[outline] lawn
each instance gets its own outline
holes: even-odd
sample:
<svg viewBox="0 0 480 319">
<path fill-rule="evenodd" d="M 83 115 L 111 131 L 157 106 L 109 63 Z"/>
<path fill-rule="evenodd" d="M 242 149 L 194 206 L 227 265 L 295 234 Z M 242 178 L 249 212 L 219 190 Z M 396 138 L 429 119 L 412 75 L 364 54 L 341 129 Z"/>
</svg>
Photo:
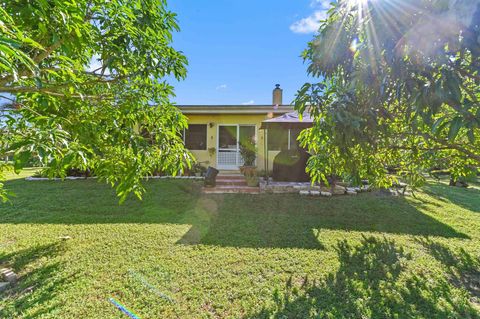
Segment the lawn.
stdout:
<svg viewBox="0 0 480 319">
<path fill-rule="evenodd" d="M 154 180 L 147 183 L 148 192 L 142 202 L 130 198 L 121 206 L 110 188 L 93 180 L 30 182 L 19 179 L 9 181 L 6 186 L 17 194 L 11 203 L 0 205 L 0 266 L 12 267 L 21 277 L 17 286 L 0 296 L 0 318 L 127 318 L 108 299 L 113 298 L 142 318 L 480 318 L 480 188 L 452 188 L 442 183 L 432 182 L 412 197 L 394 197 L 372 193 L 348 197 L 320 198 L 301 198 L 297 195 L 201 195 L 199 183 L 176 180 Z"/>
</svg>

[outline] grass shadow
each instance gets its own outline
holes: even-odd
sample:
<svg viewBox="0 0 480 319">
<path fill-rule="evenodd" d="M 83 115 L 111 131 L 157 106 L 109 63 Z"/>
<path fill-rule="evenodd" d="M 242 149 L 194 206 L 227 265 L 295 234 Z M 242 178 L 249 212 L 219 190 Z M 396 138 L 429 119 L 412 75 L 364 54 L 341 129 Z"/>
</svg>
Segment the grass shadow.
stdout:
<svg viewBox="0 0 480 319">
<path fill-rule="evenodd" d="M 201 183 L 188 181 L 170 180 L 154 180 L 146 183 L 147 192 L 142 201 L 128 199 L 123 205 L 119 205 L 113 190 L 107 186 L 92 180 L 85 181 L 41 182 L 13 181 L 8 184 L 17 194 L 12 203 L 0 207 L 0 213 L 3 223 L 74 224 L 163 223 L 190 225 L 190 229 L 178 240 L 179 244 L 199 244 L 236 247 L 260 247 L 322 249 L 320 229 L 379 232 L 453 238 L 470 238 L 446 224 L 421 211 L 422 207 L 403 197 L 381 197 L 371 194 L 330 198 L 304 198 L 294 194 L 271 194 L 251 195 L 241 194 L 205 195 L 201 193 Z"/>
<path fill-rule="evenodd" d="M 442 264 L 448 275 L 450 282 L 457 287 L 464 289 L 470 294 L 472 302 L 476 304 L 480 307 L 480 256 L 473 256 L 461 248 L 456 252 L 444 245 L 429 239 L 423 239 L 417 241 L 424 246 L 433 257 Z"/>
<path fill-rule="evenodd" d="M 406 264 L 412 257 L 396 246 L 394 241 L 372 237 L 363 237 L 359 245 L 352 245 L 345 241 L 338 242 L 336 249 L 340 265 L 337 271 L 320 280 L 312 280 L 306 277 L 300 281 L 291 279 L 287 281 L 283 290 L 274 292 L 272 299 L 274 305 L 267 307 L 256 313 L 250 314 L 244 318 L 479 318 L 479 313 L 471 304 L 453 291 L 453 287 L 446 281 L 434 280 L 412 274 L 407 270 Z M 302 282 L 296 285 L 292 282 Z"/>
<path fill-rule="evenodd" d="M 28 272 L 22 275 L 14 286 L 0 295 L 0 303 L 5 305 L 0 311 L 0 318 L 12 318 L 20 316 L 24 318 L 35 318 L 47 313 L 54 311 L 60 304 L 52 304 L 42 309 L 42 312 L 29 313 L 28 311 L 36 305 L 45 303 L 55 299 L 56 295 L 61 293 L 61 287 L 69 281 L 69 278 L 59 278 L 57 275 L 62 273 L 61 263 L 50 261 L 39 263 L 39 259 L 46 260 L 51 260 L 61 253 L 63 249 L 61 243 L 50 244 L 34 247 L 18 251 L 8 254 L 0 254 L 0 266 L 12 268 L 17 274 L 28 269 Z"/>
<path fill-rule="evenodd" d="M 447 184 L 439 183 L 429 183 L 424 187 L 424 191 L 431 196 L 432 196 L 441 200 L 450 202 L 456 205 L 471 211 L 478 213 L 480 213 L 480 190 L 476 188 L 465 188 L 448 186 Z"/>
<path fill-rule="evenodd" d="M 224 195 L 208 196 L 208 206 L 205 199 L 200 199 L 196 208 L 200 212 L 202 222 L 193 222 L 189 232 L 178 242 L 185 244 L 203 244 L 240 247 L 266 247 L 322 249 L 320 229 L 355 231 L 383 232 L 395 234 L 404 234 L 453 238 L 468 238 L 470 237 L 418 210 L 425 204 L 420 203 L 414 204 L 403 197 L 378 197 L 374 194 L 363 194 L 356 197 L 340 197 L 329 199 L 314 199 L 302 198 L 295 194 L 273 195 Z"/>
</svg>

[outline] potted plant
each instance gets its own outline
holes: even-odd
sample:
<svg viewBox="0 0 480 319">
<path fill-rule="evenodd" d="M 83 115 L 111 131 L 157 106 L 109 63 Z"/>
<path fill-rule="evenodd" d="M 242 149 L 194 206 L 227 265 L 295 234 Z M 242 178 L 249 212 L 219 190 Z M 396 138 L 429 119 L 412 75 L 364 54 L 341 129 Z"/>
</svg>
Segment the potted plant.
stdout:
<svg viewBox="0 0 480 319">
<path fill-rule="evenodd" d="M 210 156 L 211 157 L 215 156 L 216 152 L 216 148 L 214 147 L 210 147 L 209 149 L 208 147 L 208 152 Z"/>
<path fill-rule="evenodd" d="M 248 186 L 258 186 L 258 176 L 256 171 L 256 167 L 254 165 L 257 154 L 257 150 L 255 142 L 252 140 L 247 140 L 240 143 L 240 153 L 243 159 L 244 165 L 240 167 L 240 171 L 244 174 Z"/>
<path fill-rule="evenodd" d="M 195 175 L 195 176 L 199 177 L 204 176 L 204 175 L 206 171 L 206 167 L 202 166 L 201 163 L 196 163 L 192 166 L 192 170 Z"/>
</svg>

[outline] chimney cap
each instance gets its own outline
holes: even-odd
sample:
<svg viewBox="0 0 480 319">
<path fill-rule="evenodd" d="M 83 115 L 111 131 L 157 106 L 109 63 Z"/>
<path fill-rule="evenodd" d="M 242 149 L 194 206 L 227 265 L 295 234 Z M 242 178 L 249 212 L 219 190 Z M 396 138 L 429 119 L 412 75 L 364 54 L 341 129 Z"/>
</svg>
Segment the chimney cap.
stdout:
<svg viewBox="0 0 480 319">
<path fill-rule="evenodd" d="M 280 88 L 280 84 L 275 84 L 275 86 L 278 90 Z"/>
</svg>

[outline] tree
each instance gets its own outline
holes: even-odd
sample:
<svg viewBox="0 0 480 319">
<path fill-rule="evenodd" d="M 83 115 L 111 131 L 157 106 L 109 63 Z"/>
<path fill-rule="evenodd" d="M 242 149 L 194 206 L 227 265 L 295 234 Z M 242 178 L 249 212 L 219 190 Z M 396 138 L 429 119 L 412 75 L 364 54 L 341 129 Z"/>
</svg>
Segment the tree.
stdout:
<svg viewBox="0 0 480 319">
<path fill-rule="evenodd" d="M 340 0 L 332 5 L 317 34 L 303 54 L 304 59 L 309 63 L 308 72 L 319 79 L 319 83 L 307 83 L 299 90 L 295 102 L 297 111 L 309 111 L 314 119 L 314 126 L 301 134 L 302 143 L 313 155 L 309 161 L 307 169 L 315 180 L 327 181 L 329 175 L 347 176 L 358 182 L 362 179 L 368 179 L 377 186 L 390 186 L 397 175 L 388 173 L 392 170 L 408 179 L 413 186 L 424 182 L 424 172 L 436 167 L 448 169 L 455 179 L 478 171 L 480 160 L 480 4 L 477 0 Z"/>
<path fill-rule="evenodd" d="M 0 93 L 2 98 L 11 101 L 12 107 L 3 120 L 3 133 L 0 139 L 0 155 L 13 154 L 14 168 L 19 171 L 34 156 L 47 168 L 49 176 L 64 175 L 68 168 L 88 169 L 113 186 L 122 200 L 131 192 L 140 197 L 144 191 L 142 179 L 157 170 L 173 174 L 181 172 L 191 161 L 191 155 L 183 146 L 180 133 L 186 126 L 186 119 L 169 100 L 174 90 L 164 79 L 169 75 L 181 80 L 186 74 L 186 58 L 171 46 L 173 31 L 179 31 L 175 14 L 167 10 L 165 0 L 120 1 L 86 0 L 69 1 L 57 0 L 40 1 L 11 0 L 0 2 Z M 4 188 L 1 194 L 6 199 Z"/>
</svg>

